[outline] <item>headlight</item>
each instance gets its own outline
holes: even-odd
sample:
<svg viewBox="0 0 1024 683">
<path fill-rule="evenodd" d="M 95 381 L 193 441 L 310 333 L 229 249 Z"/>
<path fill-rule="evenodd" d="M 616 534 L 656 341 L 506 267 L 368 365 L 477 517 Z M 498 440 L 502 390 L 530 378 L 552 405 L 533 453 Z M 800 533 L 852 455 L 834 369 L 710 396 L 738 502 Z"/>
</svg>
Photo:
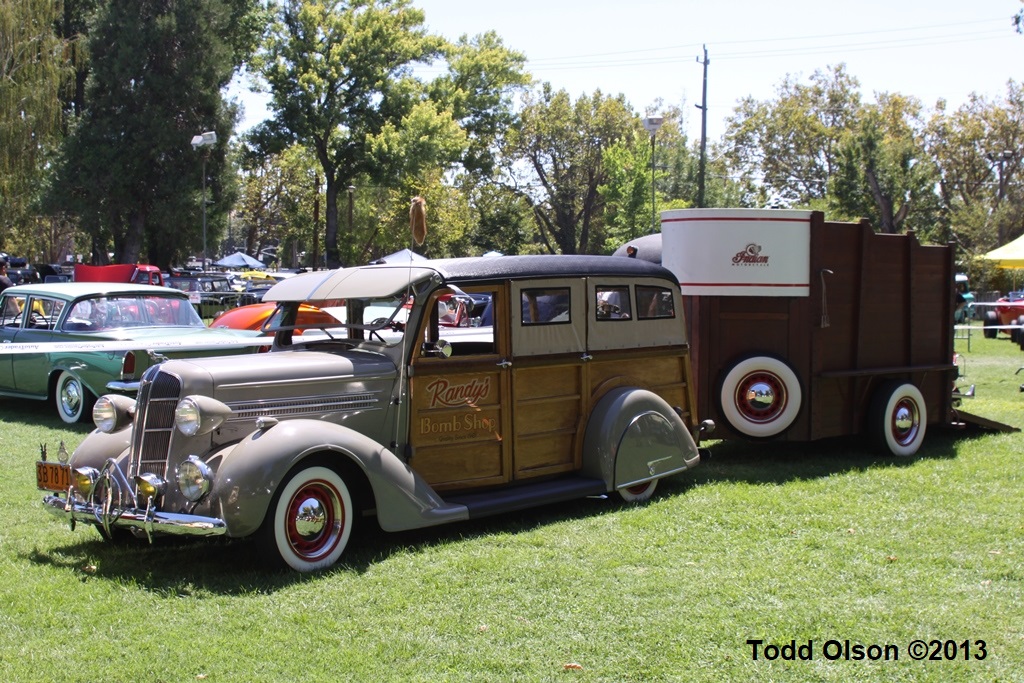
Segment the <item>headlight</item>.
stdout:
<svg viewBox="0 0 1024 683">
<path fill-rule="evenodd" d="M 198 395 L 191 395 L 183 398 L 179 401 L 175 409 L 175 423 L 179 431 L 186 436 L 192 436 L 209 433 L 218 428 L 231 413 L 231 409 L 223 403 L 212 398 Z"/>
<path fill-rule="evenodd" d="M 130 425 L 134 416 L 136 401 L 130 397 L 118 395 L 104 395 L 99 398 L 94 405 L 92 415 L 94 423 L 98 430 L 105 433 L 114 433 Z"/>
<path fill-rule="evenodd" d="M 200 408 L 192 398 L 183 398 L 177 405 L 175 411 L 175 423 L 180 432 L 187 436 L 194 436 L 199 430 L 202 420 Z"/>
<path fill-rule="evenodd" d="M 192 502 L 199 502 L 209 491 L 212 484 L 212 472 L 209 467 L 195 456 L 191 456 L 177 468 L 177 478 L 179 490 L 186 499 Z"/>
</svg>

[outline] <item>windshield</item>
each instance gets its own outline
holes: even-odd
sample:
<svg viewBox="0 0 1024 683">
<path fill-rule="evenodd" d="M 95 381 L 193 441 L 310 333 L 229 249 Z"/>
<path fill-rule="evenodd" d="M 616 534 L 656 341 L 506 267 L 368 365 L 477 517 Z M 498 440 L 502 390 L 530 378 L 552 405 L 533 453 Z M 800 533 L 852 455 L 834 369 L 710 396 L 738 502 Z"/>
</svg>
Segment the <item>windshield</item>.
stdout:
<svg viewBox="0 0 1024 683">
<path fill-rule="evenodd" d="M 192 305 L 185 299 L 178 297 L 167 297 L 154 295 L 126 294 L 91 298 L 78 301 L 72 305 L 64 322 L 64 330 L 93 332 L 128 327 L 155 326 L 172 326 L 205 327 Z"/>
<path fill-rule="evenodd" d="M 262 332 L 271 333 L 283 330 L 290 330 L 303 335 L 303 342 L 318 338 L 314 331 L 318 330 L 323 333 L 322 338 L 336 340 L 340 339 L 374 342 L 392 346 L 402 342 L 411 309 L 411 297 L 394 295 L 386 297 L 371 297 L 327 300 L 311 300 L 301 305 L 294 302 L 282 303 L 262 328 Z"/>
</svg>

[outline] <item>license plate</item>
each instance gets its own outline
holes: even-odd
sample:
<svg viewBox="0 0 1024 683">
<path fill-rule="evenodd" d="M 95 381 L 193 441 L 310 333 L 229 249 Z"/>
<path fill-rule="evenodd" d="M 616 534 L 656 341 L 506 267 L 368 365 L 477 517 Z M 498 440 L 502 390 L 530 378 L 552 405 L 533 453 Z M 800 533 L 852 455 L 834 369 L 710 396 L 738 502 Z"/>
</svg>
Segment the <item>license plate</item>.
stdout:
<svg viewBox="0 0 1024 683">
<path fill-rule="evenodd" d="M 40 461 L 36 463 L 37 467 L 37 487 L 40 489 L 58 492 L 66 492 L 70 486 L 71 478 L 71 469 L 69 465 L 62 465 L 58 463 Z"/>
</svg>

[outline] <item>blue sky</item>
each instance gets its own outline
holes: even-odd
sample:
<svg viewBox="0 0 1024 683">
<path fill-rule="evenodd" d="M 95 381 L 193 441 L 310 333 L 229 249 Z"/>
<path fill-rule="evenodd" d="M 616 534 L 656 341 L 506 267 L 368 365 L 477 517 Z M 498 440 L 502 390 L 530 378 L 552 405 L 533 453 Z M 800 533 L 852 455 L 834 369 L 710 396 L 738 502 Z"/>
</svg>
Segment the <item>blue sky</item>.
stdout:
<svg viewBox="0 0 1024 683">
<path fill-rule="evenodd" d="M 427 28 L 450 39 L 495 30 L 509 47 L 525 53 L 533 76 L 575 96 L 598 89 L 607 94 L 624 94 L 635 110 L 645 114 L 659 98 L 667 104 L 683 104 L 690 113 L 686 128 L 690 136 L 699 136 L 702 68 L 698 61 L 705 44 L 708 50 L 708 136 L 713 141 L 724 132 L 724 121 L 740 98 L 770 99 L 788 73 L 805 81 L 815 71 L 841 62 L 860 83 L 863 96 L 870 101 L 875 92 L 888 91 L 918 97 L 930 111 L 940 97 L 956 108 L 973 92 L 994 100 L 1005 95 L 1007 80 L 1024 81 L 1024 35 L 1015 34 L 1010 19 L 1023 6 L 1019 0 L 862 0 L 856 3 L 815 0 L 700 0 L 635 0 L 631 1 L 584 0 L 412 0 L 425 12 Z M 248 125 L 264 116 L 259 98 L 245 97 Z"/>
</svg>

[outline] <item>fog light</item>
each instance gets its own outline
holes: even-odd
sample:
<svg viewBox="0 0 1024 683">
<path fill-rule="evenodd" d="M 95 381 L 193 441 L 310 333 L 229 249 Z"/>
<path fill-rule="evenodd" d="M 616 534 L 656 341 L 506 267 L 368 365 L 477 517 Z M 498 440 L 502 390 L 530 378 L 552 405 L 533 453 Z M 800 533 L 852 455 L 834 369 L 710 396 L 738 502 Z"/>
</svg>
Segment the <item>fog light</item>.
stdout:
<svg viewBox="0 0 1024 683">
<path fill-rule="evenodd" d="M 166 482 L 157 475 L 150 473 L 146 473 L 134 476 L 137 494 L 142 500 L 154 499 L 163 494 L 166 489 Z"/>
<path fill-rule="evenodd" d="M 199 502 L 209 491 L 212 484 L 212 472 L 206 464 L 193 455 L 191 456 L 178 467 L 177 474 L 177 479 L 179 490 L 186 499 L 192 502 Z"/>
<path fill-rule="evenodd" d="M 76 468 L 72 472 L 72 486 L 75 491 L 84 497 L 88 497 L 92 492 L 95 483 L 98 477 L 98 470 L 91 467 Z"/>
</svg>

